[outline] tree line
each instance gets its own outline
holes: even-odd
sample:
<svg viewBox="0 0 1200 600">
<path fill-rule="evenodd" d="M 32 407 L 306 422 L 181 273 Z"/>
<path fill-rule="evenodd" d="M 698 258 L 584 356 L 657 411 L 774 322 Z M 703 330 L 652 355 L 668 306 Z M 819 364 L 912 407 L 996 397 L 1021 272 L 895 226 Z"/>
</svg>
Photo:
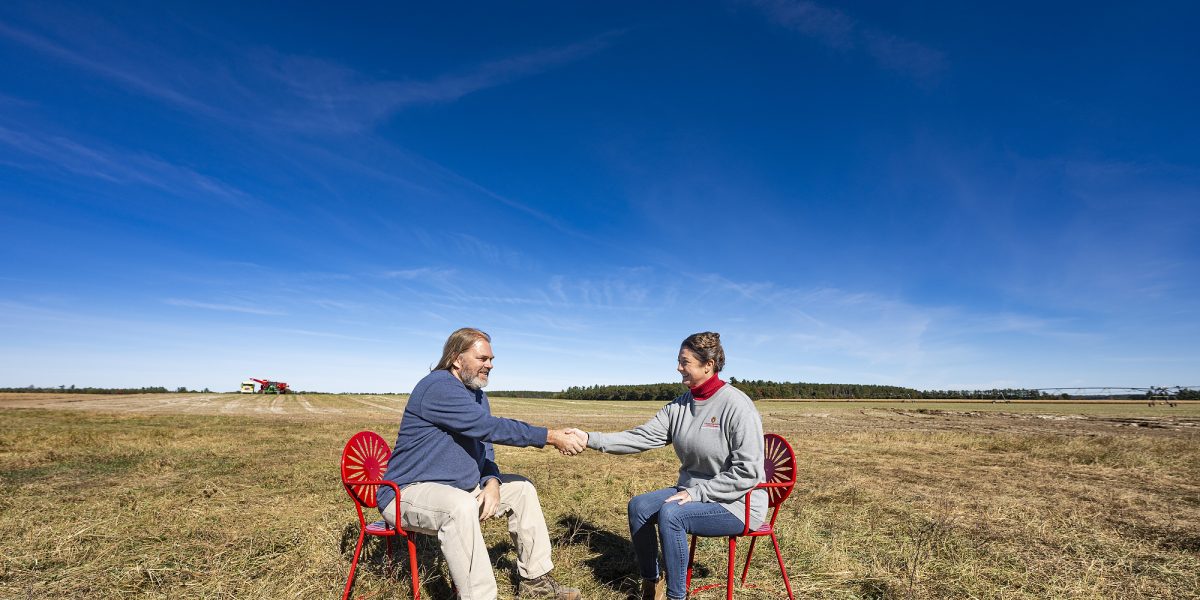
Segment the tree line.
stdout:
<svg viewBox="0 0 1200 600">
<path fill-rule="evenodd" d="M 134 388 L 112 388 L 67 386 L 63 385 L 55 387 L 39 387 L 30 385 L 26 387 L 0 387 L 0 392 L 49 393 L 109 394 L 167 393 L 172 392 L 180 393 L 195 392 L 201 392 L 201 390 L 190 390 L 185 387 L 178 387 L 172 390 L 162 386 L 154 386 Z M 206 387 L 202 392 L 211 393 Z"/>
<path fill-rule="evenodd" d="M 983 390 L 926 390 L 897 386 L 860 384 L 838 384 L 795 382 L 778 382 L 766 380 L 741 380 L 731 376 L 728 381 L 754 400 L 767 398 L 788 399 L 806 399 L 921 400 L 926 399 L 1007 400 L 1092 398 L 1092 396 L 1045 391 L 1036 389 L 1010 388 Z M 653 384 L 572 386 L 561 392 L 531 391 L 504 391 L 488 392 L 489 396 L 498 397 L 550 398 L 576 400 L 637 401 L 670 401 L 686 392 L 686 387 L 679 383 L 657 383 Z M 1151 393 L 1144 394 L 1104 394 L 1095 398 L 1139 400 L 1149 398 Z M 1174 399 L 1200 399 L 1200 390 L 1182 388 L 1174 391 Z"/>
<path fill-rule="evenodd" d="M 916 389 L 894 386 L 855 384 L 825 384 L 794 382 L 779 382 L 764 380 L 739 380 L 732 376 L 728 381 L 756 401 L 765 398 L 877 399 L 915 399 L 926 398 L 925 393 Z M 681 383 L 656 383 L 658 384 L 572 386 L 555 396 L 562 399 L 624 401 L 635 400 L 670 401 L 688 390 Z"/>
</svg>

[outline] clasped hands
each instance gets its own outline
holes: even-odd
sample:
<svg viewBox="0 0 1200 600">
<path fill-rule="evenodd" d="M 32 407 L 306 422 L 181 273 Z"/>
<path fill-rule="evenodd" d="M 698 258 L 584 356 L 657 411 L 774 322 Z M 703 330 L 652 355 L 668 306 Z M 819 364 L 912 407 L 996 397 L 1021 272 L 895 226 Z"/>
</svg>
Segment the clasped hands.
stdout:
<svg viewBox="0 0 1200 600">
<path fill-rule="evenodd" d="M 566 456 L 573 456 L 582 452 L 587 448 L 588 434 L 585 432 L 575 428 L 567 428 L 563 429 L 554 429 L 548 430 L 547 439 L 547 444 L 553 446 L 562 454 Z"/>
<path fill-rule="evenodd" d="M 585 432 L 576 428 L 548 429 L 547 444 L 555 447 L 562 454 L 566 456 L 574 456 L 584 451 L 587 447 L 589 435 Z M 663 501 L 665 503 L 676 503 L 682 505 L 694 500 L 688 491 L 682 489 Z"/>
</svg>

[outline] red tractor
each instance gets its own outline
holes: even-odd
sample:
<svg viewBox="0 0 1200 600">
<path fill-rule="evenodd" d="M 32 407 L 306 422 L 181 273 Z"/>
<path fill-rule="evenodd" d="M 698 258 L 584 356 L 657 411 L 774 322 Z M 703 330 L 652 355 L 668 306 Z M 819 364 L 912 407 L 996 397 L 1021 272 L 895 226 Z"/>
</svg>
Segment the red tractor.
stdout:
<svg viewBox="0 0 1200 600">
<path fill-rule="evenodd" d="M 253 378 L 249 378 L 253 381 L 259 383 L 260 387 L 258 393 L 269 393 L 282 394 L 291 393 L 286 382 L 271 381 Z"/>
</svg>

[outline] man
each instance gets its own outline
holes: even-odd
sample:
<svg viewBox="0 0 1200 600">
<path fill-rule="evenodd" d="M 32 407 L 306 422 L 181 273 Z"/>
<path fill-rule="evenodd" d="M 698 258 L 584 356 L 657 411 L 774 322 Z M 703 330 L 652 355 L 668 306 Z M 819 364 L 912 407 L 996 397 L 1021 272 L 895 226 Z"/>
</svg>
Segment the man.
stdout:
<svg viewBox="0 0 1200 600">
<path fill-rule="evenodd" d="M 549 430 L 516 420 L 491 416 L 488 397 L 481 389 L 486 386 L 494 357 L 488 335 L 477 329 L 465 328 L 455 331 L 445 343 L 441 360 L 414 388 L 404 412 L 385 478 L 400 486 L 400 526 L 404 529 L 437 536 L 459 595 L 463 600 L 495 600 L 498 590 L 479 522 L 494 516 L 507 515 L 510 535 L 516 541 L 518 571 L 521 578 L 517 596 L 524 598 L 553 598 L 557 600 L 582 600 L 578 589 L 562 586 L 551 577 L 550 538 L 535 488 L 528 480 L 516 475 L 500 474 L 491 444 L 544 447 L 548 443 L 569 456 L 584 450 L 578 439 L 562 430 Z M 396 504 L 392 488 L 380 485 L 378 493 L 380 512 L 389 523 L 395 523 Z"/>
</svg>

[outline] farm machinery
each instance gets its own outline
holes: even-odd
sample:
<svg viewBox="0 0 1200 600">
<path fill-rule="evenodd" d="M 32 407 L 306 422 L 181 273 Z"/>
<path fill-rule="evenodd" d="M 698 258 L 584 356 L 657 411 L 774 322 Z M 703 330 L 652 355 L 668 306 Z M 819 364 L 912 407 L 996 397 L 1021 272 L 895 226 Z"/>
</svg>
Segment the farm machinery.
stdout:
<svg viewBox="0 0 1200 600">
<path fill-rule="evenodd" d="M 284 382 L 264 380 L 262 379 L 250 378 L 250 381 L 256 382 L 260 385 L 258 392 L 262 394 L 268 393 L 283 394 L 290 393 L 291 391 L 288 386 L 288 383 Z"/>
</svg>

